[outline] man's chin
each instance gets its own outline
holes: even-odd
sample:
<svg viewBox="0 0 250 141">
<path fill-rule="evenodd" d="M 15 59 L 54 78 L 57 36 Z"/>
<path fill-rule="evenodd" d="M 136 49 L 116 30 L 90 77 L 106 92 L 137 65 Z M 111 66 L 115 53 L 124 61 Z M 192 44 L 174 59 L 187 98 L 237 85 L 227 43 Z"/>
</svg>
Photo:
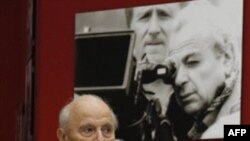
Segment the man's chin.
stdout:
<svg viewBox="0 0 250 141">
<path fill-rule="evenodd" d="M 195 115 L 200 112 L 199 111 L 199 110 L 195 104 L 189 104 L 184 106 L 184 110 L 187 114 L 195 116 L 193 115 Z"/>
<path fill-rule="evenodd" d="M 149 54 L 148 56 L 147 54 L 148 61 L 152 63 L 158 63 L 156 64 L 162 63 L 165 58 L 161 55 L 157 54 Z"/>
</svg>

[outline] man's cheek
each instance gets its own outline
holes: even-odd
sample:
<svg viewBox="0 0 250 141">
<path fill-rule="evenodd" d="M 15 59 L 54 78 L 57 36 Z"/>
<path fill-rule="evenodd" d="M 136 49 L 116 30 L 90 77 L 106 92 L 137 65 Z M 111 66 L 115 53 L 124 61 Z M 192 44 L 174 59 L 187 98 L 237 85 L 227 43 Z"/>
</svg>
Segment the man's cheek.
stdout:
<svg viewBox="0 0 250 141">
<path fill-rule="evenodd" d="M 144 51 L 142 47 L 138 47 L 134 49 L 134 55 L 138 61 L 143 59 L 143 57 Z"/>
</svg>

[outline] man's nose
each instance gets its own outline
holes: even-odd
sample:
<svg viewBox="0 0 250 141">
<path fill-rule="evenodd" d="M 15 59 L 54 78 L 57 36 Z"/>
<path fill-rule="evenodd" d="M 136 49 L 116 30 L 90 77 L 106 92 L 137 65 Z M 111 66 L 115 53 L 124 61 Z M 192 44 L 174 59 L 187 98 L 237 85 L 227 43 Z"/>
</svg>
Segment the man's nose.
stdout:
<svg viewBox="0 0 250 141">
<path fill-rule="evenodd" d="M 175 79 L 175 85 L 179 87 L 182 87 L 186 82 L 187 84 L 188 78 L 187 71 L 183 68 L 181 67 L 180 66 L 177 70 L 176 76 Z"/>
<path fill-rule="evenodd" d="M 149 27 L 149 34 L 152 36 L 156 36 L 160 33 L 161 27 L 158 19 L 155 15 L 153 16 L 152 16 Z"/>
<path fill-rule="evenodd" d="M 103 134 L 101 130 L 99 130 L 95 133 L 98 134 L 96 136 L 96 140 L 94 141 L 104 141 L 104 139 Z"/>
</svg>

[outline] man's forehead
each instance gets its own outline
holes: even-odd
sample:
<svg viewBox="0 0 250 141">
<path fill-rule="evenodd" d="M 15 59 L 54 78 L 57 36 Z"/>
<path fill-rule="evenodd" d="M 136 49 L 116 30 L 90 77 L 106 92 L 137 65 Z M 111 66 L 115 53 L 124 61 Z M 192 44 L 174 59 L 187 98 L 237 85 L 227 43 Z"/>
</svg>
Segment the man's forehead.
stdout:
<svg viewBox="0 0 250 141">
<path fill-rule="evenodd" d="M 178 4 L 160 4 L 158 5 L 154 5 L 139 7 L 135 7 L 134 9 L 134 13 L 142 13 L 146 12 L 150 10 L 156 9 L 157 10 L 170 11 L 168 12 L 178 10 L 180 9 L 180 5 Z"/>
<path fill-rule="evenodd" d="M 87 115 L 89 116 L 83 116 L 83 120 L 82 118 L 81 123 L 83 125 L 94 124 L 101 123 L 103 125 L 113 125 L 113 120 L 111 116 L 110 115 L 109 113 L 108 115 L 104 116 L 98 116 L 100 117 L 96 116 Z"/>
<path fill-rule="evenodd" d="M 193 39 L 189 39 L 191 40 L 188 40 L 181 42 L 174 47 L 171 47 L 169 51 L 169 55 L 172 56 L 178 53 L 193 54 L 195 53 L 193 52 L 198 52 L 199 50 L 203 50 L 203 49 L 208 47 L 211 43 L 210 43 L 205 40 Z"/>
<path fill-rule="evenodd" d="M 89 118 L 97 119 L 108 118 L 112 119 L 112 114 L 109 108 L 104 105 L 97 106 L 93 105 L 78 105 L 80 106 L 72 107 L 72 108 L 70 112 L 69 120 L 74 120 L 78 119 L 80 120 L 84 118 L 84 119 Z"/>
</svg>

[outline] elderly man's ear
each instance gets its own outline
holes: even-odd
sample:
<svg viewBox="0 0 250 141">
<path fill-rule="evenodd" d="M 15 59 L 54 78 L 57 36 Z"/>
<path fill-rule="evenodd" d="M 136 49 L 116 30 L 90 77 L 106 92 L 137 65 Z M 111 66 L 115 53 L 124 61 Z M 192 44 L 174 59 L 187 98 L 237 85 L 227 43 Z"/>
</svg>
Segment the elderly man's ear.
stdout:
<svg viewBox="0 0 250 141">
<path fill-rule="evenodd" d="M 57 137 L 59 140 L 60 141 L 67 141 L 67 137 L 64 130 L 65 129 L 59 128 L 57 130 Z"/>
<path fill-rule="evenodd" d="M 225 50 L 223 54 L 223 61 L 225 76 L 228 77 L 229 77 L 233 70 L 234 65 L 237 65 L 233 62 L 235 62 L 235 57 L 234 52 L 235 52 L 232 44 L 231 43 L 227 43 L 229 44 L 226 44 Z"/>
</svg>

